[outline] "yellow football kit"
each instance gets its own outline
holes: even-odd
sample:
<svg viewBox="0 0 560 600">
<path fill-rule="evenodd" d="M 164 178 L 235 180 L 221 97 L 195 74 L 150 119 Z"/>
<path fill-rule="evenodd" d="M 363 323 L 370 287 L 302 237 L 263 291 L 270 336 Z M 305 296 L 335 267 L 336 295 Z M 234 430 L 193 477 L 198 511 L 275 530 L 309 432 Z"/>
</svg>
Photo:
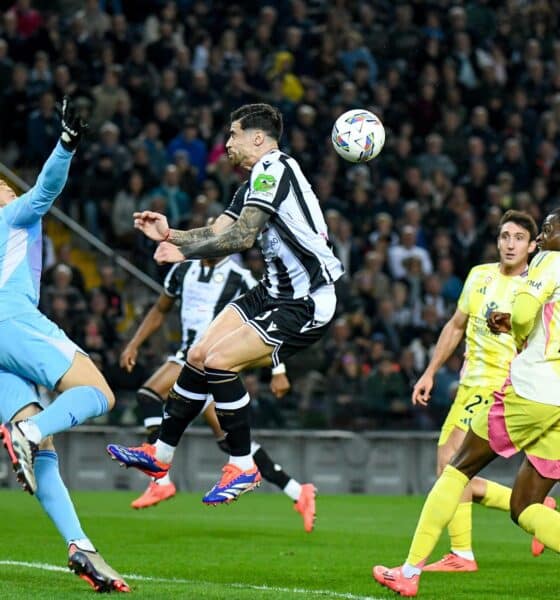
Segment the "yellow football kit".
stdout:
<svg viewBox="0 0 560 600">
<path fill-rule="evenodd" d="M 500 273 L 499 263 L 478 265 L 471 270 L 464 285 L 458 304 L 458 309 L 468 316 L 466 332 L 466 347 L 458 392 L 441 430 L 438 446 L 445 444 L 455 426 L 466 432 L 478 411 L 492 403 L 493 399 L 492 393 L 501 388 L 509 372 L 510 364 L 517 352 L 514 340 L 510 335 L 498 335 L 491 332 L 486 323 L 489 313 L 493 311 L 511 312 L 514 296 L 525 281 L 525 274 L 516 276 L 507 276 Z"/>
</svg>

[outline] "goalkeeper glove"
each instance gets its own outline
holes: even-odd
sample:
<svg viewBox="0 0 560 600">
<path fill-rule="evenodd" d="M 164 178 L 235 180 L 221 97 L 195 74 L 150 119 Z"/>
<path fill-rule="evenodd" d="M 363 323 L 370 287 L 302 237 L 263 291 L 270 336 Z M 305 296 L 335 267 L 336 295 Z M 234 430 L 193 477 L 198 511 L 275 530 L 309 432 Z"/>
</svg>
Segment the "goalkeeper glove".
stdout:
<svg viewBox="0 0 560 600">
<path fill-rule="evenodd" d="M 82 136 L 88 128 L 87 122 L 83 120 L 77 112 L 72 100 L 66 95 L 63 100 L 61 125 L 62 125 L 61 141 L 62 145 L 66 150 L 71 152 L 75 151 Z"/>
</svg>

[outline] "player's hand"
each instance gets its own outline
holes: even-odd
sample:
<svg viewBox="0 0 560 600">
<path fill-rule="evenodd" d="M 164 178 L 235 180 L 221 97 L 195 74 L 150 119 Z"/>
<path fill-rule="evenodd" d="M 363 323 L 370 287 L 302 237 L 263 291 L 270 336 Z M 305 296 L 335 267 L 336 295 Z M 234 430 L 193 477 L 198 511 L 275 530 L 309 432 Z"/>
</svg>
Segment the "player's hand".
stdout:
<svg viewBox="0 0 560 600">
<path fill-rule="evenodd" d="M 138 351 L 136 347 L 129 345 L 127 345 L 121 354 L 119 363 L 121 368 L 125 369 L 129 373 L 135 368 Z"/>
<path fill-rule="evenodd" d="M 166 216 L 160 213 L 149 211 L 144 211 L 142 212 L 134 212 L 133 215 L 135 228 L 140 230 L 149 238 L 157 242 L 165 240 L 169 233 L 169 226 Z"/>
<path fill-rule="evenodd" d="M 511 313 L 507 313 L 498 311 L 493 311 L 488 315 L 487 322 L 488 326 L 492 333 L 496 334 L 501 333 L 508 333 L 511 329 Z"/>
<path fill-rule="evenodd" d="M 61 122 L 62 130 L 60 138 L 63 147 L 70 152 L 75 151 L 83 134 L 88 128 L 88 124 L 77 112 L 73 102 L 70 97 L 65 96 L 63 100 L 62 109 L 62 115 Z"/>
<path fill-rule="evenodd" d="M 419 404 L 425 406 L 428 404 L 433 386 L 434 383 L 432 375 L 424 373 L 419 379 L 416 383 L 413 389 L 412 396 L 411 400 L 413 405 Z"/>
<path fill-rule="evenodd" d="M 182 253 L 178 247 L 171 243 L 167 242 L 160 242 L 154 254 L 154 258 L 158 264 L 167 263 L 175 263 L 184 261 L 185 257 Z"/>
<path fill-rule="evenodd" d="M 274 396 L 278 399 L 282 398 L 286 393 L 290 390 L 291 386 L 290 382 L 286 374 L 277 374 L 272 376 L 270 383 L 270 389 Z"/>
</svg>

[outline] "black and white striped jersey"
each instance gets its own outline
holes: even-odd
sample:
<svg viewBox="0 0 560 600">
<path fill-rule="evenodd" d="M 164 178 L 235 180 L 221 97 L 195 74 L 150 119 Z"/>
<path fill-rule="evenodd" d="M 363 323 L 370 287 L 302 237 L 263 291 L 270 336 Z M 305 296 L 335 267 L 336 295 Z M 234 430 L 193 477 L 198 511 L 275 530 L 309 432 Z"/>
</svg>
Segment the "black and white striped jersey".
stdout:
<svg viewBox="0 0 560 600">
<path fill-rule="evenodd" d="M 180 311 L 182 331 L 182 348 L 189 347 L 196 343 L 206 331 L 214 318 L 227 304 L 256 285 L 257 281 L 253 277 L 249 270 L 242 268 L 229 256 L 213 266 L 204 266 L 201 260 L 188 260 L 174 265 L 168 273 L 164 282 L 164 288 L 165 294 L 173 298 L 181 299 L 181 307 Z"/>
<path fill-rule="evenodd" d="M 296 160 L 277 149 L 264 155 L 252 168 L 250 179 L 237 190 L 225 213 L 236 220 L 245 206 L 256 206 L 272 216 L 258 238 L 267 269 L 262 281 L 271 297 L 285 299 L 300 299 L 324 285 L 334 283 L 343 273 L 343 266 L 333 252 L 328 239 L 327 227 L 317 198 Z"/>
</svg>

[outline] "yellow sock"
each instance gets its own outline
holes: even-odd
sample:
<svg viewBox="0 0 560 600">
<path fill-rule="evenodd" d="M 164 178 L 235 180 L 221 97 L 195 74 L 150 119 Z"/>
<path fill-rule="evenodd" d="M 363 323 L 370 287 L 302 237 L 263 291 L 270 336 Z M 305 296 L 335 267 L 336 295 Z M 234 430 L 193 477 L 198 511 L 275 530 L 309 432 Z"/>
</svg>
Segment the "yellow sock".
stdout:
<svg viewBox="0 0 560 600">
<path fill-rule="evenodd" d="M 427 497 L 419 519 L 406 562 L 411 565 L 417 565 L 424 562 L 432 552 L 443 530 L 451 520 L 456 511 L 465 487 L 469 480 L 465 475 L 448 464 Z"/>
<path fill-rule="evenodd" d="M 452 551 L 472 551 L 472 502 L 460 502 L 454 515 L 448 525 L 448 530 Z"/>
<path fill-rule="evenodd" d="M 487 507 L 494 508 L 505 511 L 510 511 L 511 488 L 504 486 L 493 481 L 487 480 L 486 483 L 486 492 L 484 496 L 480 501 L 481 504 Z"/>
<path fill-rule="evenodd" d="M 533 535 L 548 548 L 560 553 L 560 513 L 542 504 L 532 504 L 522 511 L 518 520 L 519 524 L 524 530 Z"/>
</svg>

